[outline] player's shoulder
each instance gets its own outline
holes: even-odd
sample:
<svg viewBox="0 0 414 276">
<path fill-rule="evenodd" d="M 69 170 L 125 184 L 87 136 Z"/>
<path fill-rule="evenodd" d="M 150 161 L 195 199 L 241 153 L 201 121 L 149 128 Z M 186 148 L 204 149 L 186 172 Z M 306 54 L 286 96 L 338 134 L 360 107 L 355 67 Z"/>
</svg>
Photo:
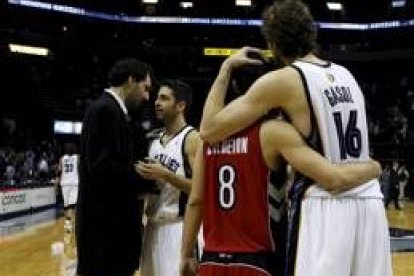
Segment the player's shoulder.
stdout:
<svg viewBox="0 0 414 276">
<path fill-rule="evenodd" d="M 147 133 L 146 132 L 145 138 L 147 142 L 150 147 L 154 146 L 155 141 L 159 141 L 164 131 L 164 128 L 157 128 L 152 130 Z"/>
<path fill-rule="evenodd" d="M 194 149 L 195 148 L 201 143 L 201 140 L 200 135 L 196 128 L 193 128 L 188 131 L 188 132 L 185 139 L 185 146 L 187 149 L 192 148 Z"/>
<path fill-rule="evenodd" d="M 285 66 L 285 67 L 271 71 L 262 76 L 263 79 L 270 82 L 274 82 L 277 81 L 282 83 L 283 84 L 288 84 L 292 82 L 295 78 L 300 77 L 300 76 L 297 70 L 291 66 Z"/>
<path fill-rule="evenodd" d="M 337 63 L 331 62 L 330 61 L 330 66 L 335 69 L 340 70 L 347 71 L 345 72 L 350 72 L 348 68 L 347 68 L 343 65 Z"/>
<path fill-rule="evenodd" d="M 198 140 L 200 139 L 200 135 L 197 129 L 191 126 L 189 126 L 189 129 L 187 133 L 186 138 L 188 140 Z"/>
<path fill-rule="evenodd" d="M 275 90 L 279 93 L 287 92 L 283 94 L 290 95 L 299 87 L 302 85 L 301 80 L 301 76 L 297 70 L 290 66 L 285 66 L 283 68 L 271 71 L 262 76 L 256 81 L 256 85 L 260 86 L 264 89 L 268 90 L 275 97 Z"/>
</svg>

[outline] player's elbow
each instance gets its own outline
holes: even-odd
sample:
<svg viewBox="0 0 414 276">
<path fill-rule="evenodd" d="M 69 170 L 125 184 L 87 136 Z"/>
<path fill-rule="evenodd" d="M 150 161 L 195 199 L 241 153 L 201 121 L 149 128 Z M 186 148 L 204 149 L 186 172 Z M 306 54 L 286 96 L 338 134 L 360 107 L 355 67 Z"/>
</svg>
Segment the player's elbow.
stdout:
<svg viewBox="0 0 414 276">
<path fill-rule="evenodd" d="M 187 203 L 187 208 L 202 208 L 203 204 L 203 198 L 198 196 L 190 196 L 190 197 Z"/>
<path fill-rule="evenodd" d="M 199 131 L 200 138 L 204 141 L 206 142 L 210 142 L 208 141 L 209 135 L 209 134 L 207 130 L 205 128 L 201 127 Z"/>
<path fill-rule="evenodd" d="M 382 168 L 380 163 L 376 161 L 373 161 L 374 171 L 373 179 L 374 178 L 379 178 L 381 176 L 382 172 Z"/>
<path fill-rule="evenodd" d="M 339 171 L 331 171 L 330 175 L 326 175 L 325 179 L 321 181 L 321 185 L 326 191 L 334 193 L 342 190 L 349 185 L 349 180 L 347 176 Z"/>
<path fill-rule="evenodd" d="M 328 191 L 332 193 L 336 193 L 344 191 L 348 189 L 353 183 L 352 184 L 352 180 L 346 173 L 338 172 L 337 172 L 335 176 L 332 176 L 329 184 L 327 188 Z"/>
<path fill-rule="evenodd" d="M 213 144 L 217 142 L 219 142 L 218 141 L 214 135 L 214 134 L 213 130 L 209 129 L 206 129 L 205 127 L 201 127 L 203 128 L 200 128 L 200 138 L 205 142 L 210 143 L 208 144 Z"/>
</svg>

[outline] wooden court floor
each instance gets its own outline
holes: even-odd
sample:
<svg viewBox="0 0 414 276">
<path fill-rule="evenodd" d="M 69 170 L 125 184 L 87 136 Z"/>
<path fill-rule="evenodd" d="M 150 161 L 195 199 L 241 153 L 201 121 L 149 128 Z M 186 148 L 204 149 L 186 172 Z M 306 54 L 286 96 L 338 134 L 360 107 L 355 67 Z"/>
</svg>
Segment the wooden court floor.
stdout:
<svg viewBox="0 0 414 276">
<path fill-rule="evenodd" d="M 58 220 L 42 224 L 25 230 L 17 234 L 0 239 L 0 276 L 63 276 L 62 269 L 68 261 L 67 257 L 63 256 L 57 257 L 51 255 L 51 244 L 55 242 L 59 242 L 63 240 L 63 220 Z M 414 203 L 408 203 L 403 211 L 395 211 L 392 206 L 388 213 L 388 218 L 391 226 L 412 229 L 414 229 Z M 393 268 L 395 276 L 414 276 L 414 253 L 397 253 L 393 255 Z M 137 272 L 136 276 L 140 275 Z"/>
</svg>

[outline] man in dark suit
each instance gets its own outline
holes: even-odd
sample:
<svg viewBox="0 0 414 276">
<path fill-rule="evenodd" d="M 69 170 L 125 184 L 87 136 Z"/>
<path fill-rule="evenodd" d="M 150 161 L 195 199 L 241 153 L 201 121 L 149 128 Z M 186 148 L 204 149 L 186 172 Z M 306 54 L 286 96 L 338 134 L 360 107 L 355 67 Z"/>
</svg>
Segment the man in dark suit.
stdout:
<svg viewBox="0 0 414 276">
<path fill-rule="evenodd" d="M 87 111 L 84 120 L 81 140 L 80 163 L 80 174 L 79 195 L 76 216 L 77 251 L 78 255 L 77 274 L 83 276 L 132 276 L 139 265 L 141 246 L 141 236 L 142 206 L 138 199 L 139 194 L 149 185 L 134 171 L 134 155 L 132 130 L 129 124 L 128 112 L 138 107 L 141 102 L 148 99 L 151 82 L 149 66 L 135 59 L 125 59 L 117 62 L 110 71 L 108 75 L 108 81 L 110 88 L 106 89 L 100 98 L 93 102 Z"/>
</svg>

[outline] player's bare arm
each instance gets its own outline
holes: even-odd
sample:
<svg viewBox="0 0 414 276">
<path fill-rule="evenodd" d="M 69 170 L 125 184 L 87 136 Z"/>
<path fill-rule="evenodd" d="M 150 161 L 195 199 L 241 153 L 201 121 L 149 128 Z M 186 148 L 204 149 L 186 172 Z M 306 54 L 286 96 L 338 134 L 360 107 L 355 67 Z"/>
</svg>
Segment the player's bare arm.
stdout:
<svg viewBox="0 0 414 276">
<path fill-rule="evenodd" d="M 193 185 L 190 194 L 185 213 L 183 234 L 181 252 L 180 276 L 196 275 L 197 268 L 193 254 L 193 250 L 197 240 L 197 236 L 201 225 L 204 200 L 203 198 L 204 194 L 204 171 L 203 148 L 201 145 L 197 148 L 197 152 L 194 160 L 193 179 Z"/>
<path fill-rule="evenodd" d="M 190 193 L 191 187 L 191 178 L 186 178 L 182 176 L 178 175 L 173 172 L 169 170 L 156 160 L 151 160 L 147 159 L 148 162 L 144 162 L 140 161 L 135 165 L 135 169 L 143 178 L 153 180 L 161 180 L 167 182 L 181 190 L 187 193 Z M 200 142 L 200 134 L 196 131 L 191 131 L 188 135 L 185 141 L 184 149 L 184 153 L 186 156 L 190 166 L 193 170 L 193 162 L 196 152 L 197 147 Z"/>
<path fill-rule="evenodd" d="M 184 149 L 184 153 L 186 156 L 190 166 L 192 172 L 193 170 L 193 165 L 196 152 L 197 148 L 201 142 L 199 134 L 197 131 L 191 131 L 188 135 L 185 141 Z M 176 174 L 168 170 L 164 178 L 166 182 L 170 183 L 179 189 L 189 194 L 191 190 L 192 180 L 191 178 L 186 178 L 182 176 Z"/>
<path fill-rule="evenodd" d="M 225 106 L 224 101 L 232 70 L 241 64 L 240 59 L 244 61 L 247 50 L 243 47 L 239 52 L 224 61 L 217 77 L 211 88 L 205 103 L 203 115 L 200 127 L 200 133 L 203 140 L 212 143 L 222 140 L 254 123 L 257 119 L 264 115 L 271 109 L 281 107 L 290 117 L 293 123 L 300 131 L 306 135 L 310 132 L 309 116 L 309 110 L 300 110 L 304 107 L 309 108 L 303 93 L 303 85 L 300 77 L 297 71 L 290 67 L 286 67 L 266 74 L 253 83 L 245 94 Z"/>
<path fill-rule="evenodd" d="M 189 193 L 191 189 L 192 182 L 191 178 L 186 178 L 182 176 L 176 174 L 168 169 L 156 160 L 151 160 L 147 159 L 148 162 L 144 162 L 140 161 L 135 166 L 136 170 L 143 178 L 151 180 L 161 180 L 167 182 L 181 190 L 187 193 Z M 184 154 L 186 154 L 187 159 L 192 170 L 193 168 L 193 162 L 198 144 L 200 143 L 199 133 L 196 131 L 191 131 L 186 139 L 184 147 Z"/>
<path fill-rule="evenodd" d="M 271 120 L 263 124 L 261 131 L 261 140 L 262 146 L 265 150 L 265 160 L 275 160 L 277 156 L 282 155 L 295 169 L 319 183 L 326 190 L 336 193 L 348 190 L 363 184 L 374 178 L 377 178 L 381 174 L 381 169 L 378 162 L 371 160 L 365 163 L 351 164 L 332 164 L 321 155 L 306 145 L 306 144 L 295 128 L 291 125 L 281 120 Z"/>
<path fill-rule="evenodd" d="M 194 130 L 188 134 L 184 147 L 184 150 L 190 166 L 192 171 L 194 168 L 194 161 L 198 147 L 202 145 L 200 137 L 199 132 L 198 132 Z"/>
</svg>

